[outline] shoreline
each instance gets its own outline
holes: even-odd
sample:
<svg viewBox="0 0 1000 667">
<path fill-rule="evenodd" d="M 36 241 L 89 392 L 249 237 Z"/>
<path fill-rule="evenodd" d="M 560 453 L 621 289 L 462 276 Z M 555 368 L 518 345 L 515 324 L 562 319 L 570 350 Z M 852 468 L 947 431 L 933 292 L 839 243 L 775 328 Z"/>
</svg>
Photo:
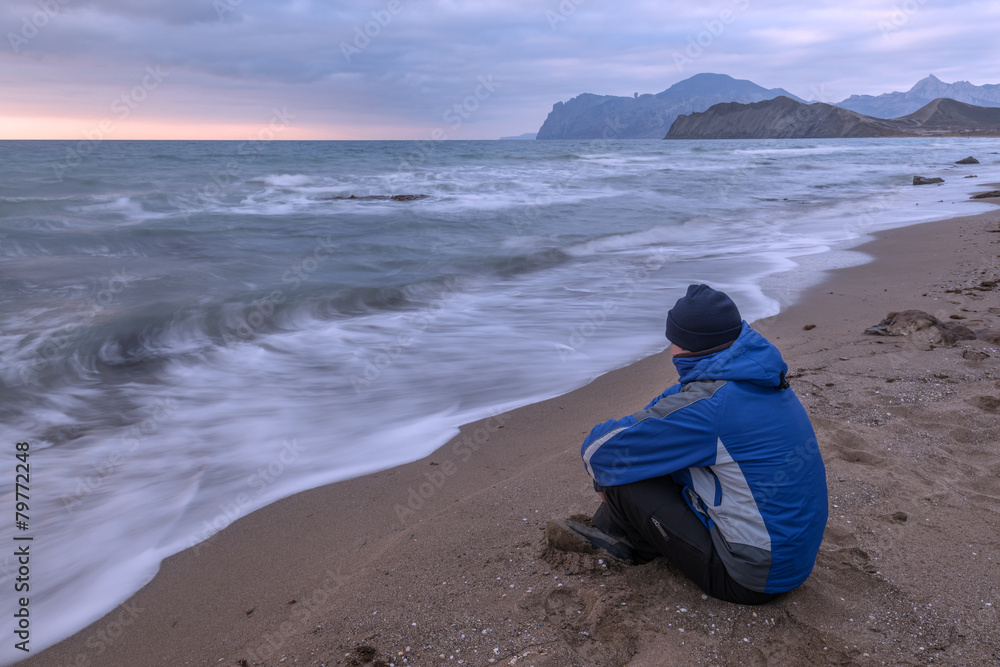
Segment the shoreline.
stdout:
<svg viewBox="0 0 1000 667">
<path fill-rule="evenodd" d="M 95 664 L 278 664 L 283 654 L 316 664 L 363 659 L 359 646 L 372 646 L 387 665 L 401 650 L 410 664 L 437 664 L 442 650 L 470 664 L 494 664 L 533 650 L 532 664 L 571 664 L 566 657 L 589 664 L 643 664 L 649 646 L 665 646 L 682 654 L 686 645 L 712 646 L 711 630 L 681 635 L 644 629 L 640 620 L 610 604 L 626 588 L 625 607 L 638 605 L 639 586 L 655 572 L 656 588 L 666 587 L 671 615 L 674 602 L 703 615 L 735 608 L 701 596 L 661 562 L 638 568 L 606 568 L 580 557 L 554 566 L 541 554 L 541 529 L 549 518 L 596 509 L 596 499 L 579 462 L 578 444 L 594 423 L 639 408 L 675 378 L 670 358 L 662 352 L 607 374 L 572 392 L 464 426 L 457 437 L 427 458 L 388 470 L 297 494 L 245 516 L 211 539 L 165 560 L 155 579 L 107 617 L 21 664 Z M 926 261 L 944 253 L 949 229 L 962 228 L 967 236 L 995 222 L 995 212 L 875 232 L 875 240 L 852 249 L 875 253 L 873 262 L 828 272 L 779 314 L 753 324 L 779 346 L 799 382 L 793 385 L 809 411 L 829 409 L 805 386 L 817 372 L 805 360 L 830 355 L 831 348 L 817 349 L 816 336 L 827 335 L 841 347 L 892 347 L 902 369 L 922 355 L 896 339 L 854 339 L 893 309 L 942 307 L 946 294 L 930 293 L 920 280 L 939 269 Z M 816 576 L 822 565 L 853 579 L 870 573 L 854 561 L 872 562 L 872 551 L 835 519 L 834 507 L 817 570 L 806 586 L 782 599 L 798 605 L 804 596 L 836 584 Z M 816 427 L 826 459 L 828 447 L 855 461 L 830 455 L 840 466 L 886 459 L 824 413 Z M 804 622 L 778 603 L 788 630 Z M 737 643 L 715 661 L 736 660 L 745 648 Z M 575 610 L 591 630 L 565 632 L 576 623 Z M 600 596 L 592 591 L 606 580 L 617 590 Z M 828 464 L 832 504 L 839 477 Z M 975 271 L 997 268 L 983 253 Z M 799 627 L 797 641 L 807 647 L 813 643 Z M 476 641 L 458 638 L 476 628 Z M 914 256 L 922 252 L 927 258 L 916 268 Z M 852 660 L 865 657 L 837 647 Z"/>
</svg>

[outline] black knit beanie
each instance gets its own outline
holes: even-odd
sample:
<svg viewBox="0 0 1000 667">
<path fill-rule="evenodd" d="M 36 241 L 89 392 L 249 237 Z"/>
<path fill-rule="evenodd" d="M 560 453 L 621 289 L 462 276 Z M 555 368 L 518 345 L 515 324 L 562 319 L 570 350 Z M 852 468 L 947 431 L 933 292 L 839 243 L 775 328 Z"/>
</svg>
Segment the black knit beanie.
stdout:
<svg viewBox="0 0 1000 667">
<path fill-rule="evenodd" d="M 693 284 L 688 287 L 687 294 L 678 300 L 672 309 L 668 312 L 666 322 L 666 336 L 672 343 L 685 350 L 695 352 L 706 350 L 734 340 L 739 336 L 742 328 L 742 319 L 736 305 L 728 295 L 703 284 Z"/>
</svg>

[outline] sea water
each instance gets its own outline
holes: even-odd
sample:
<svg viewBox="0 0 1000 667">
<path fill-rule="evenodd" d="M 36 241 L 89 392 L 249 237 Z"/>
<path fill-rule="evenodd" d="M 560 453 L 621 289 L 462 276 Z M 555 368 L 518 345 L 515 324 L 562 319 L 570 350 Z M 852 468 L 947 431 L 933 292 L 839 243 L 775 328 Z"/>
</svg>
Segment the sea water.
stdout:
<svg viewBox="0 0 1000 667">
<path fill-rule="evenodd" d="M 207 539 L 242 515 L 296 492 L 419 459 L 447 441 L 463 423 L 571 390 L 600 374 L 665 348 L 664 313 L 692 282 L 706 282 L 731 294 L 748 320 L 773 314 L 797 297 L 817 258 L 826 250 L 844 248 L 879 229 L 988 210 L 967 201 L 971 190 L 1000 177 L 1000 140 L 925 139 L 756 141 L 264 142 L 0 142 L 0 440 L 6 461 L 0 487 L 9 520 L 0 524 L 0 637 L 0 661 L 11 662 L 26 656 L 12 647 L 18 568 L 13 538 L 31 536 L 30 589 L 31 648 L 34 653 L 95 621 L 153 578 L 163 558 Z M 31 445 L 27 530 L 14 524 L 16 442 Z M 944 186 L 912 187 L 913 175 L 944 176 Z M 972 153 L 983 165 L 954 166 Z"/>
</svg>

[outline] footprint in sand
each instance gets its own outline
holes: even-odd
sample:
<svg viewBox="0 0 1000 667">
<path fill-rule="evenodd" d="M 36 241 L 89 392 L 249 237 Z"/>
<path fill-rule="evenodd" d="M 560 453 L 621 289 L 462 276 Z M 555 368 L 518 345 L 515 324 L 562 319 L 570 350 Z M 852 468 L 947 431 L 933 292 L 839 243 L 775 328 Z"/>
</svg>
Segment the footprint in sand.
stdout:
<svg viewBox="0 0 1000 667">
<path fill-rule="evenodd" d="M 588 628 L 592 623 L 591 614 L 593 607 L 593 600 L 588 600 L 589 595 L 583 593 L 577 588 L 563 587 L 554 590 L 546 596 L 543 606 L 547 621 L 560 630 L 567 642 L 571 645 L 577 645 L 591 640 Z"/>
<path fill-rule="evenodd" d="M 562 664 L 609 665 L 625 664 L 627 658 L 636 652 L 637 635 L 633 626 L 636 622 L 631 614 L 623 613 L 620 603 L 608 598 L 611 593 L 570 586 L 565 586 L 551 591 L 545 598 L 543 605 L 546 621 L 562 635 L 563 640 L 573 653 L 576 662 Z"/>
<path fill-rule="evenodd" d="M 997 414 L 1000 410 L 1000 398 L 992 396 L 978 396 L 968 401 L 971 405 L 991 414 Z"/>
<path fill-rule="evenodd" d="M 876 466 L 882 465 L 885 461 L 885 457 L 861 450 L 851 449 L 846 449 L 837 453 L 838 457 L 849 463 L 858 463 L 863 465 Z"/>
<path fill-rule="evenodd" d="M 860 436 L 846 429 L 839 429 L 830 434 L 829 439 L 834 455 L 846 462 L 872 466 L 881 466 L 885 461 L 886 457 L 867 451 L 868 443 Z"/>
<path fill-rule="evenodd" d="M 976 432 L 964 427 L 959 427 L 949 431 L 949 437 L 958 443 L 971 444 L 979 442 L 980 437 Z"/>
<path fill-rule="evenodd" d="M 854 528 L 831 523 L 827 527 L 818 559 L 819 563 L 831 569 L 839 569 L 848 568 L 867 573 L 873 573 L 876 569 L 872 563 L 872 556 L 868 550 L 859 545 Z"/>
</svg>

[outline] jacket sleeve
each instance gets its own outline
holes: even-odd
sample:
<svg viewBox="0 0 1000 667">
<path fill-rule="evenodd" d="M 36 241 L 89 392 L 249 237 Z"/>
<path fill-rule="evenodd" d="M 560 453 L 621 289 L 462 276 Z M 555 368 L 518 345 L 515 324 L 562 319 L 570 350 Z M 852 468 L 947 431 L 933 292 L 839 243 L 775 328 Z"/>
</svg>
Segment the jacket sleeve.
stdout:
<svg viewBox="0 0 1000 667">
<path fill-rule="evenodd" d="M 581 453 L 588 472 L 600 486 L 614 486 L 671 474 L 690 467 L 708 466 L 715 463 L 718 439 L 716 421 L 717 401 L 711 400 L 726 382 L 698 382 L 687 385 L 682 389 L 678 386 L 671 388 L 643 410 L 633 415 L 617 420 L 611 420 L 595 427 L 582 445 Z"/>
<path fill-rule="evenodd" d="M 655 398 L 646 406 L 645 406 L 644 410 L 648 410 L 655 406 L 660 400 L 666 397 L 677 393 L 682 390 L 682 385 L 676 384 L 670 387 L 666 390 L 660 395 Z"/>
</svg>

